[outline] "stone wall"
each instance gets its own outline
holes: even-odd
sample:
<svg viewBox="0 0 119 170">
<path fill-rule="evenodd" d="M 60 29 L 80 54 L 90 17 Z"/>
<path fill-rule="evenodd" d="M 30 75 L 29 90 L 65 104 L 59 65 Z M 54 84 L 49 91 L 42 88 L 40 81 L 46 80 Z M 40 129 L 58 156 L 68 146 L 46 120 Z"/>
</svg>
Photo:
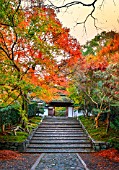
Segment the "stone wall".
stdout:
<svg viewBox="0 0 119 170">
<path fill-rule="evenodd" d="M 0 150 L 5 150 L 5 149 L 17 151 L 21 152 L 25 151 L 25 150 L 28 145 L 30 140 L 37 129 L 37 128 L 33 130 L 25 141 L 21 142 L 0 142 Z"/>
<path fill-rule="evenodd" d="M 109 143 L 108 142 L 96 141 L 93 143 L 93 147 L 95 151 L 98 151 L 107 149 L 111 147 Z"/>
</svg>

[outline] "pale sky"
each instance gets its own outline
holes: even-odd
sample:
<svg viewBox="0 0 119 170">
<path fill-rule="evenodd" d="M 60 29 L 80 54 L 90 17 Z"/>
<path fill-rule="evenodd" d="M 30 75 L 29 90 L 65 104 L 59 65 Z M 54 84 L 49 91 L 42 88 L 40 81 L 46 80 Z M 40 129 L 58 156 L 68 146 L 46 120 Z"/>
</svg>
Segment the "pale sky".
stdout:
<svg viewBox="0 0 119 170">
<path fill-rule="evenodd" d="M 101 4 L 102 0 L 98 0 L 96 4 L 96 9 L 93 15 L 93 16 L 99 20 L 96 21 L 96 25 L 99 29 L 98 30 L 94 27 L 94 23 L 92 18 L 90 16 L 86 23 L 87 34 L 85 33 L 83 25 L 76 25 L 76 22 L 80 22 L 84 21 L 86 17 L 92 9 L 92 7 L 84 7 L 80 5 L 76 5 L 67 9 L 60 9 L 60 12 L 57 13 L 57 16 L 63 25 L 65 27 L 66 27 L 70 28 L 70 32 L 73 37 L 77 38 L 80 43 L 80 44 L 84 44 L 87 40 L 91 40 L 93 38 L 99 33 L 103 31 L 109 31 L 113 30 L 117 32 L 119 32 L 119 0 L 105 0 L 104 3 L 104 4 L 100 10 L 99 7 Z M 52 3 L 58 6 L 62 5 L 64 3 L 65 4 L 69 2 L 71 2 L 74 0 L 50 0 Z M 93 2 L 93 0 L 82 0 L 82 2 L 89 3 Z M 47 0 L 46 2 L 48 3 Z"/>
</svg>

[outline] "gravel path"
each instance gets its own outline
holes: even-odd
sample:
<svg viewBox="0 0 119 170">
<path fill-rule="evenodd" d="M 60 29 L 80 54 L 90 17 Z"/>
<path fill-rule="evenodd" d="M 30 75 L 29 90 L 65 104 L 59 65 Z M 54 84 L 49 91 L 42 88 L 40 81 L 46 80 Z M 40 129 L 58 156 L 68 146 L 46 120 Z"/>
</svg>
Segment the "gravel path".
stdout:
<svg viewBox="0 0 119 170">
<path fill-rule="evenodd" d="M 77 154 L 73 153 L 52 153 L 54 154 L 50 153 L 52 154 L 43 154 L 41 158 L 39 163 L 35 165 L 37 166 L 35 168 L 35 166 L 30 170 L 35 170 L 33 169 L 38 170 L 85 170 L 84 166 L 79 158 Z"/>
</svg>

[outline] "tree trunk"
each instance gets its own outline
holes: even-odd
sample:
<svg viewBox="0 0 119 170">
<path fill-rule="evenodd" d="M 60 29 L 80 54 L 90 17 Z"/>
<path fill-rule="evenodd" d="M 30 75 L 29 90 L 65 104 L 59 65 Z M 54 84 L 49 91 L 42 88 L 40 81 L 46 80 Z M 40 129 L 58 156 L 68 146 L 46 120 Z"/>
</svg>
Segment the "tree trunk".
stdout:
<svg viewBox="0 0 119 170">
<path fill-rule="evenodd" d="M 84 117 L 88 117 L 88 111 L 86 107 L 86 100 L 84 98 Z"/>
<path fill-rule="evenodd" d="M 5 125 L 3 124 L 1 128 L 3 134 L 5 131 Z"/>
<path fill-rule="evenodd" d="M 9 129 L 11 129 L 11 124 L 9 123 L 7 127 Z"/>
<path fill-rule="evenodd" d="M 95 125 L 97 129 L 99 126 L 99 120 L 101 113 L 102 112 L 98 113 L 97 117 L 95 117 Z"/>
<path fill-rule="evenodd" d="M 107 113 L 107 117 L 106 124 L 107 124 L 106 131 L 108 133 L 110 126 L 110 112 Z"/>
<path fill-rule="evenodd" d="M 26 117 L 28 118 L 28 105 L 26 99 L 27 99 L 27 95 L 25 93 L 22 99 L 23 103 L 22 104 L 22 110 L 25 111 L 24 117 Z M 26 122 L 23 118 L 23 117 L 21 118 L 22 128 L 26 128 L 27 123 Z"/>
<path fill-rule="evenodd" d="M 22 110 L 25 110 L 27 114 L 28 112 L 28 107 L 27 102 L 23 96 L 22 102 L 23 100 L 22 106 Z M 24 96 L 27 98 L 27 96 L 25 94 Z"/>
</svg>

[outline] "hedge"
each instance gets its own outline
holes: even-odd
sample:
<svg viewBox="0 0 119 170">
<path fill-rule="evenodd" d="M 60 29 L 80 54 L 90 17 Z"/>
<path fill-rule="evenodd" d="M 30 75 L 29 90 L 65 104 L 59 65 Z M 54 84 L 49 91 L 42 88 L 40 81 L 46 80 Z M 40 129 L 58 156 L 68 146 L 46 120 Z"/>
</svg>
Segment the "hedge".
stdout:
<svg viewBox="0 0 119 170">
<path fill-rule="evenodd" d="M 14 124 L 18 123 L 19 118 L 20 116 L 19 112 L 18 107 L 17 107 L 13 105 L 9 106 L 6 106 L 8 107 L 2 108 L 0 110 L 0 125 L 4 125 L 2 124 L 6 125 L 10 124 Z"/>
</svg>

